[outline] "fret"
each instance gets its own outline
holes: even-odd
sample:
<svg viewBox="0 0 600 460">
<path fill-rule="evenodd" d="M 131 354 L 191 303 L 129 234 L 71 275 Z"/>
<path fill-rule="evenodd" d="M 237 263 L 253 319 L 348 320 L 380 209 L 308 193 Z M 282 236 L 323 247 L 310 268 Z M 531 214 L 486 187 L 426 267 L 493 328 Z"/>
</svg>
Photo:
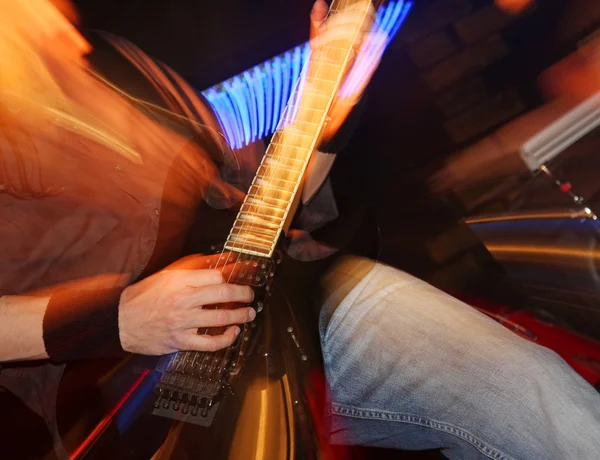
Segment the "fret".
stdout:
<svg viewBox="0 0 600 460">
<path fill-rule="evenodd" d="M 241 238 L 236 235 L 230 235 L 225 245 L 226 249 L 246 249 L 260 251 L 270 251 L 273 245 L 257 242 L 250 242 L 245 240 Z"/>
<path fill-rule="evenodd" d="M 243 233 L 251 233 L 256 231 L 257 235 L 262 235 L 267 236 L 272 239 L 277 235 L 282 225 L 273 225 L 269 227 L 258 225 L 253 222 L 242 220 L 237 219 L 232 227 L 231 232 L 235 232 L 236 235 Z"/>
<path fill-rule="evenodd" d="M 316 122 L 305 120 L 300 120 L 299 122 L 295 122 L 297 123 L 308 124 L 312 126 L 318 127 L 322 125 L 321 124 L 320 122 Z"/>
<path fill-rule="evenodd" d="M 333 96 L 329 93 L 320 91 L 313 91 L 305 89 L 303 92 L 303 95 L 308 96 L 314 97 L 325 98 L 328 100 Z"/>
<path fill-rule="evenodd" d="M 309 98 L 310 104 L 323 114 L 325 109 L 326 108 L 321 106 L 327 99 L 327 101 L 333 97 L 333 91 L 336 85 L 327 85 L 331 87 L 321 89 L 321 85 L 318 83 L 313 83 L 315 84 L 304 85 L 299 94 L 292 94 L 293 98 L 290 99 L 292 105 L 300 107 L 298 113 L 302 113 L 303 108 L 306 104 L 306 99 Z M 290 122 L 284 117 L 285 122 L 280 122 L 280 125 L 285 125 L 289 126 Z M 316 105 L 314 99 L 317 99 Z"/>
<path fill-rule="evenodd" d="M 290 187 L 279 187 L 283 184 L 276 185 L 270 182 L 267 182 L 259 184 L 256 183 L 256 177 L 254 180 L 255 183 L 249 188 L 251 189 L 247 192 L 251 195 L 263 195 L 270 196 L 274 198 L 279 198 L 283 200 L 290 199 L 294 190 Z"/>
<path fill-rule="evenodd" d="M 271 197 L 248 195 L 244 203 L 249 207 L 253 206 L 258 209 L 263 213 L 267 213 L 273 216 L 273 218 L 279 219 L 283 217 L 288 207 L 291 196 L 286 199 Z M 245 212 L 248 209 L 244 209 Z"/>
<path fill-rule="evenodd" d="M 328 45 L 314 53 L 309 64 L 310 66 L 329 65 L 338 65 L 341 71 L 342 64 L 346 59 L 349 54 L 350 50 L 348 48 L 333 46 L 335 45 Z"/>
<path fill-rule="evenodd" d="M 286 127 L 286 132 L 288 132 L 292 135 L 297 134 L 310 137 L 314 139 L 316 138 L 318 133 L 318 129 L 315 129 L 314 126 L 307 125 L 303 125 L 297 121 L 295 123 Z"/>
<path fill-rule="evenodd" d="M 291 167 L 280 163 L 276 164 L 268 164 L 266 165 L 262 164 L 257 171 L 255 178 L 260 178 L 263 182 L 267 182 L 271 180 L 278 180 L 289 183 L 296 183 L 304 167 L 302 164 Z M 253 183 L 258 183 L 256 179 Z"/>
<path fill-rule="evenodd" d="M 291 148 L 287 153 L 280 149 L 279 151 L 267 152 L 261 165 L 270 168 L 275 168 L 282 167 L 298 171 L 302 169 L 306 163 L 306 154 L 307 150 L 303 149 L 306 153 L 293 153 Z"/>
<path fill-rule="evenodd" d="M 250 194 L 254 196 L 263 196 L 271 198 L 276 198 L 288 201 L 292 196 L 297 182 L 300 177 L 298 174 L 297 180 L 290 184 L 279 181 L 279 182 L 273 179 L 268 182 L 255 178 L 254 182 L 249 191 Z"/>
<path fill-rule="evenodd" d="M 269 246 L 270 245 L 274 244 L 279 234 L 280 226 L 276 228 L 271 229 L 267 229 L 261 228 L 257 226 L 246 223 L 236 223 L 232 229 L 231 234 L 239 238 L 246 233 L 254 233 L 261 236 L 261 238 L 265 238 Z"/>
<path fill-rule="evenodd" d="M 288 136 L 292 137 L 295 136 L 299 136 L 303 138 L 307 138 L 311 140 L 314 139 L 314 135 L 306 134 L 301 132 L 297 130 L 285 130 L 285 135 Z"/>
<path fill-rule="evenodd" d="M 305 78 L 304 83 L 308 88 L 312 88 L 317 87 L 323 92 L 328 94 L 332 94 L 337 82 L 336 80 L 329 79 L 328 75 L 332 72 L 326 68 L 317 66 L 311 69 L 308 73 Z M 337 74 L 338 70 L 335 71 Z"/>
<path fill-rule="evenodd" d="M 306 107 L 296 104 L 290 103 L 286 108 L 287 111 L 288 109 L 293 111 L 300 110 L 300 109 L 307 112 L 317 113 L 321 115 L 325 112 L 321 109 L 310 107 Z"/>
<path fill-rule="evenodd" d="M 233 231 L 238 231 L 238 233 L 242 231 L 255 233 L 267 236 L 272 238 L 276 236 L 280 227 L 274 228 L 270 228 L 264 229 L 266 228 L 256 226 L 249 223 L 238 223 L 236 222 L 233 227 Z"/>
<path fill-rule="evenodd" d="M 318 59 L 311 59 L 307 72 L 304 76 L 304 78 L 309 75 L 311 70 L 319 68 L 326 69 L 331 72 L 336 74 L 335 78 L 331 79 L 327 78 L 326 81 L 330 81 L 336 84 L 338 75 L 344 63 L 340 62 L 321 61 Z M 329 49 L 329 47 L 326 47 L 325 50 Z"/>
<path fill-rule="evenodd" d="M 350 49 L 346 47 L 343 47 L 331 45 L 327 45 L 327 46 L 323 48 L 328 51 L 331 50 L 338 51 L 346 53 L 350 53 Z"/>
<path fill-rule="evenodd" d="M 279 164 L 277 165 L 261 165 L 257 171 L 256 176 L 264 180 L 277 179 L 287 180 L 289 182 L 296 182 L 303 169 L 303 165 L 296 167 L 292 168 Z"/>
<path fill-rule="evenodd" d="M 323 125 L 319 122 L 314 122 L 302 120 L 298 120 L 294 122 L 294 126 L 298 128 L 301 131 L 307 133 L 312 133 L 313 136 L 316 136 L 319 128 Z"/>
<path fill-rule="evenodd" d="M 317 82 L 320 80 L 315 78 L 311 78 L 306 82 L 311 84 L 306 88 L 316 88 L 316 92 L 311 89 L 305 89 L 304 94 L 311 96 L 315 94 L 329 98 L 333 97 L 335 86 L 335 82 L 331 82 L 331 84 L 325 84 Z"/>
<path fill-rule="evenodd" d="M 295 188 L 296 184 L 300 178 L 300 172 L 290 172 L 285 177 L 281 173 L 280 169 L 278 176 L 265 176 L 259 175 L 255 176 L 254 185 L 258 186 L 265 192 L 270 189 L 276 191 L 286 191 L 291 192 Z"/>
<path fill-rule="evenodd" d="M 225 249 L 231 251 L 238 252 L 251 255 L 262 257 L 270 257 L 272 254 L 273 246 L 265 249 L 242 244 L 238 243 L 231 242 L 230 244 L 229 242 L 225 244 Z"/>
<path fill-rule="evenodd" d="M 297 158 L 280 154 L 278 156 L 274 153 L 267 152 L 264 160 L 261 165 L 261 166 L 277 168 L 278 167 L 283 167 L 295 170 L 303 168 L 306 163 L 306 158 Z"/>
<path fill-rule="evenodd" d="M 299 142 L 298 139 L 294 139 L 295 135 L 301 138 L 303 143 L 305 139 L 314 140 L 317 134 L 317 130 L 312 129 L 304 130 L 300 129 L 297 121 L 292 124 L 288 125 L 284 128 L 279 129 L 277 132 L 281 134 L 287 140 L 285 144 L 291 147 Z M 306 144 L 302 144 L 307 148 L 309 147 Z"/>
<path fill-rule="evenodd" d="M 296 112 L 296 109 L 292 109 L 289 114 L 284 112 L 282 124 L 284 128 L 292 125 L 299 121 L 306 121 L 311 122 L 317 124 L 321 123 L 324 117 L 325 112 L 321 109 L 309 110 L 301 109 Z M 290 118 L 293 114 L 294 118 Z M 295 104 L 294 107 L 298 107 Z"/>
<path fill-rule="evenodd" d="M 273 202 L 284 203 L 288 203 L 288 200 L 280 199 L 281 198 L 263 196 L 253 195 L 249 193 L 247 195 L 248 199 L 264 200 L 268 200 Z"/>
<path fill-rule="evenodd" d="M 232 228 L 231 232 L 238 234 L 238 229 L 242 229 L 246 232 L 257 232 L 257 234 L 263 234 L 270 237 L 272 244 L 278 236 L 281 226 L 281 225 L 270 227 L 261 226 L 254 223 L 243 220 L 236 220 Z"/>
<path fill-rule="evenodd" d="M 294 133 L 290 133 L 286 130 L 287 131 L 280 131 L 276 132 L 271 143 L 277 147 L 281 147 L 283 149 L 297 149 L 304 150 L 308 153 L 313 147 L 314 140 L 315 140 L 314 136 L 302 135 Z"/>
<path fill-rule="evenodd" d="M 296 174 L 295 180 L 291 181 L 285 181 L 282 179 L 269 178 L 268 180 L 256 177 L 253 184 L 256 188 L 252 190 L 252 195 L 265 196 L 286 200 L 291 197 L 286 194 L 292 194 L 300 178 L 300 174 Z M 285 195 L 281 195 L 282 192 Z"/>
<path fill-rule="evenodd" d="M 279 231 L 281 219 L 277 219 L 277 223 L 270 222 L 263 219 L 247 219 L 243 216 L 239 216 L 234 223 L 234 226 L 243 225 L 250 225 L 254 228 L 263 228 L 266 230 L 272 230 Z"/>
<path fill-rule="evenodd" d="M 274 242 L 274 238 L 277 236 L 277 232 L 273 235 L 262 235 L 256 232 L 245 230 L 232 229 L 228 239 L 230 241 L 238 241 L 243 240 L 250 244 L 256 244 L 263 245 L 267 247 L 271 246 Z"/>
<path fill-rule="evenodd" d="M 323 61 L 310 65 L 304 79 L 303 83 L 304 85 L 308 84 L 314 86 L 329 88 L 328 91 L 331 92 L 337 83 L 337 77 L 341 71 L 342 67 L 342 63 L 335 63 Z M 329 77 L 332 75 L 334 76 L 333 78 Z"/>
<path fill-rule="evenodd" d="M 256 234 L 252 232 L 237 232 L 233 229 L 228 238 L 228 241 L 233 242 L 244 242 L 251 245 L 258 245 L 262 247 L 270 247 L 274 244 L 277 234 L 268 236 L 264 236 Z"/>
<path fill-rule="evenodd" d="M 262 195 L 285 200 L 288 200 L 293 192 L 293 188 L 288 186 L 281 187 L 282 184 L 276 185 L 270 183 L 263 180 L 261 183 L 257 183 L 257 179 L 256 177 L 248 192 L 248 194 L 261 196 Z"/>
<path fill-rule="evenodd" d="M 266 214 L 263 212 L 261 212 L 265 210 L 261 207 L 258 207 L 250 203 L 244 202 L 241 207 L 241 211 L 247 213 L 251 214 L 259 218 L 267 218 L 278 219 L 282 218 L 285 213 L 285 210 L 281 209 L 274 210 L 282 215 L 281 216 L 270 214 Z"/>
<path fill-rule="evenodd" d="M 258 212 L 259 211 L 247 211 L 241 209 L 238 215 L 238 220 L 242 220 L 250 222 L 257 225 L 268 225 L 280 227 L 282 216 L 275 216 Z"/>
<path fill-rule="evenodd" d="M 252 198 L 246 202 L 250 205 L 254 205 L 271 209 L 277 210 L 277 211 L 281 210 L 285 211 L 281 207 L 281 206 L 272 205 L 268 204 L 261 200 L 260 201 Z"/>
<path fill-rule="evenodd" d="M 270 155 L 271 147 L 271 146 L 280 147 L 282 151 L 283 150 L 293 150 L 291 149 L 297 150 L 301 150 L 307 152 L 311 149 L 309 148 L 296 145 L 290 145 L 273 141 L 267 150 L 266 154 L 267 154 L 269 158 L 280 158 L 284 156 L 282 155 L 278 156 L 280 157 L 275 157 L 274 155 Z"/>
</svg>

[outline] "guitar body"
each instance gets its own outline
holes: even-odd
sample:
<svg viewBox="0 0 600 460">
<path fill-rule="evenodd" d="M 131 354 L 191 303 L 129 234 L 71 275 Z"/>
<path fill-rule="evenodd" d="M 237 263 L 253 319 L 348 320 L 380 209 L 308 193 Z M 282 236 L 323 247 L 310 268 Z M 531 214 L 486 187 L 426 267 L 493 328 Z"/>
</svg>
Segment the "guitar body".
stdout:
<svg viewBox="0 0 600 460">
<path fill-rule="evenodd" d="M 277 254 L 272 263 L 272 282 L 256 288 L 255 308 L 259 311 L 255 320 L 248 328 L 252 330 L 244 349 L 244 357 L 236 362 L 241 368 L 240 372 L 212 403 L 210 410 L 193 404 L 185 413 L 185 399 L 178 404 L 174 397 L 159 396 L 156 389 L 162 376 L 159 358 L 132 357 L 114 380 L 122 382 L 121 387 L 111 390 L 127 396 L 108 422 L 88 440 L 77 458 L 96 459 L 227 459 L 264 459 L 275 460 L 328 458 L 324 425 L 324 385 L 316 311 L 310 303 L 315 283 L 328 260 L 315 263 L 301 263 Z M 233 215 L 230 211 L 218 211 L 203 205 L 184 245 L 186 254 L 209 253 L 214 241 L 224 241 L 216 235 L 231 227 Z"/>
</svg>

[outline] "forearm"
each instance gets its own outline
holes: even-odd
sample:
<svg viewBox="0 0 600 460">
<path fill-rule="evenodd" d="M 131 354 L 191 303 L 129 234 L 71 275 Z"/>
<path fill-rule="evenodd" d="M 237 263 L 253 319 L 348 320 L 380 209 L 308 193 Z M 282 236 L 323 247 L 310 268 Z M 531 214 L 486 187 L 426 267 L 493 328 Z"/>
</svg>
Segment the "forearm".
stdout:
<svg viewBox="0 0 600 460">
<path fill-rule="evenodd" d="M 50 297 L 8 296 L 2 296 L 0 300 L 0 362 L 42 359 L 48 358 L 43 337 L 43 321 L 47 306 L 49 302 Z"/>
<path fill-rule="evenodd" d="M 19 361 L 49 358 L 54 361 L 61 362 L 92 356 L 115 356 L 123 353 L 119 338 L 118 315 L 119 298 L 122 291 L 120 287 L 108 289 L 84 289 L 80 286 L 52 290 L 51 295 L 41 294 L 37 296 L 5 296 L 0 298 L 0 361 Z"/>
</svg>

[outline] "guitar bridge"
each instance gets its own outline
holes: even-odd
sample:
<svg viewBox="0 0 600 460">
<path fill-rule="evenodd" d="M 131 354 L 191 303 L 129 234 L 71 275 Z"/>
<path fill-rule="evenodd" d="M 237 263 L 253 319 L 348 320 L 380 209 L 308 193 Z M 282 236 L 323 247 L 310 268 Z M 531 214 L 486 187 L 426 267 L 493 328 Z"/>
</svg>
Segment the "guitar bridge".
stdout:
<svg viewBox="0 0 600 460">
<path fill-rule="evenodd" d="M 239 339 L 235 346 L 216 352 L 188 352 L 178 353 L 170 359 L 166 370 L 163 374 L 155 390 L 156 397 L 152 414 L 205 426 L 211 425 L 219 405 L 219 401 L 223 388 L 227 386 L 229 378 L 230 368 L 235 367 L 237 356 L 241 351 Z"/>
<path fill-rule="evenodd" d="M 157 387 L 156 393 L 157 395 L 152 414 L 194 424 L 206 427 L 210 427 L 213 422 L 219 406 L 220 402 L 214 402 L 213 399 L 209 399 L 194 395 L 188 392 L 184 392 L 169 390 L 165 388 Z"/>
</svg>

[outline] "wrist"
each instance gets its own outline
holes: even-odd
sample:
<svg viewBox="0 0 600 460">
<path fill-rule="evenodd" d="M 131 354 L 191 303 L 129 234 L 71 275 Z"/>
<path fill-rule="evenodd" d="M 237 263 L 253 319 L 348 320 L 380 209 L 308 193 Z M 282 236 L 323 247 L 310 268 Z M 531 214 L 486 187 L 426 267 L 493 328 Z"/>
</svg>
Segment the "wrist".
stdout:
<svg viewBox="0 0 600 460">
<path fill-rule="evenodd" d="M 124 289 L 120 296 L 119 301 L 117 321 L 118 323 L 118 334 L 120 343 L 123 350 L 127 352 L 135 352 L 133 344 L 135 343 L 134 339 L 131 334 L 128 325 L 129 321 L 127 308 L 126 304 L 131 296 L 131 292 L 132 286 Z"/>
<path fill-rule="evenodd" d="M 96 290 L 90 290 L 71 288 L 56 293 L 52 295 L 45 312 L 43 322 L 43 339 L 47 354 L 51 360 L 60 362 L 89 357 L 100 356 L 117 356 L 123 354 L 124 350 L 121 344 L 119 330 L 119 303 L 123 288 Z"/>
</svg>

